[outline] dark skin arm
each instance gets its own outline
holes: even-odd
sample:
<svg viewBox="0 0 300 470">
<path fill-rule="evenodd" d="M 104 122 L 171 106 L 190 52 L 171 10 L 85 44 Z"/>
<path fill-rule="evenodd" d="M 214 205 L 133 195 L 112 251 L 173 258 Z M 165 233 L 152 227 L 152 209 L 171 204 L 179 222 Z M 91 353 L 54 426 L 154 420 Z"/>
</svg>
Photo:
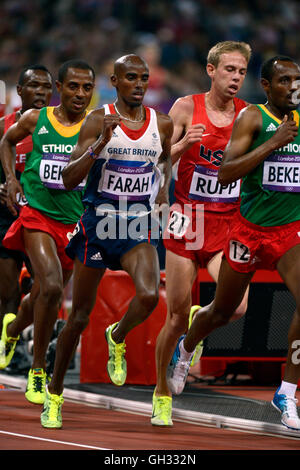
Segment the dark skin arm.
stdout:
<svg viewBox="0 0 300 470">
<path fill-rule="evenodd" d="M 7 189 L 7 206 L 13 215 L 17 215 L 17 211 L 14 205 L 17 204 L 16 194 L 21 192 L 21 196 L 24 196 L 22 187 L 15 174 L 15 147 L 17 143 L 21 141 L 26 137 L 33 134 L 36 126 L 39 114 L 38 110 L 31 109 L 24 113 L 16 124 L 12 125 L 4 135 L 0 143 L 0 153 L 2 166 L 6 177 Z"/>
<path fill-rule="evenodd" d="M 171 146 L 171 140 L 173 133 L 173 124 L 172 119 L 168 116 L 157 112 L 158 122 L 158 126 L 160 134 L 162 145 L 162 152 L 158 160 L 157 166 L 161 172 L 162 178 L 162 183 L 159 191 L 156 198 L 156 204 L 160 205 L 165 204 L 169 205 L 169 187 L 171 179 L 172 173 Z"/>
<path fill-rule="evenodd" d="M 6 205 L 7 195 L 7 187 L 6 183 L 0 183 L 0 203 Z M 2 139 L 4 132 L 4 118 L 1 118 L 0 121 L 0 140 Z"/>
<path fill-rule="evenodd" d="M 77 144 L 72 154 L 69 162 L 62 172 L 63 181 L 66 189 L 71 190 L 75 188 L 88 174 L 94 163 L 94 159 L 90 155 L 88 149 L 90 145 L 97 156 L 109 141 L 110 141 L 113 130 L 120 122 L 119 116 L 115 115 L 104 115 L 104 109 L 92 111 L 86 118 L 81 128 Z"/>
<path fill-rule="evenodd" d="M 104 109 L 92 111 L 86 118 L 81 128 L 77 144 L 73 152 L 69 162 L 62 172 L 63 179 L 66 189 L 71 190 L 77 186 L 88 174 L 94 163 L 94 159 L 89 155 L 88 147 L 92 146 L 94 152 L 97 156 L 110 140 L 114 129 L 120 124 L 121 120 L 119 116 L 115 114 L 109 115 L 104 115 Z M 168 203 L 168 192 L 171 176 L 171 165 L 170 154 L 171 138 L 173 130 L 173 125 L 171 120 L 168 116 L 158 113 L 158 125 L 162 143 L 163 150 L 158 161 L 158 166 L 164 178 L 163 184 L 157 196 L 157 204 Z"/>
<path fill-rule="evenodd" d="M 225 150 L 220 168 L 218 174 L 218 180 L 222 185 L 226 185 L 245 176 L 260 164 L 273 151 L 293 141 L 299 132 L 291 113 L 289 116 L 285 115 L 283 120 L 271 138 L 258 147 L 249 152 L 249 149 L 262 127 L 262 117 L 260 112 L 256 106 L 250 106 L 242 110 L 235 122 L 230 140 Z"/>
</svg>

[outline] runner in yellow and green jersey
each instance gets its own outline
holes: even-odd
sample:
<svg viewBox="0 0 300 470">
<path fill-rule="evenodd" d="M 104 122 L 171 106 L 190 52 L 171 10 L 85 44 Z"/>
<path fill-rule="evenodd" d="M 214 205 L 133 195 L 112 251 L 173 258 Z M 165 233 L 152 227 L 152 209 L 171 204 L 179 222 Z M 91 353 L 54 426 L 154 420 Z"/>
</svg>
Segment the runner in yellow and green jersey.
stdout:
<svg viewBox="0 0 300 470">
<path fill-rule="evenodd" d="M 8 207 L 16 214 L 16 194 L 20 193 L 26 197 L 28 203 L 20 209 L 20 215 L 11 227 L 2 243 L 7 247 L 22 250 L 27 254 L 31 262 L 34 274 L 34 282 L 31 292 L 22 302 L 20 311 L 17 316 L 4 317 L 1 340 L 5 345 L 5 355 L 0 361 L 5 368 L 12 358 L 13 348 L 21 332 L 29 325 L 34 323 L 34 341 L 33 362 L 29 374 L 25 397 L 33 403 L 43 403 L 45 399 L 46 368 L 45 357 L 62 299 L 63 289 L 72 274 L 73 263 L 65 253 L 65 247 L 72 232 L 83 211 L 82 198 L 84 183 L 70 192 L 63 186 L 61 172 L 69 160 L 92 97 L 95 80 L 94 70 L 85 62 L 80 60 L 73 60 L 65 63 L 60 67 L 56 84 L 60 97 L 60 104 L 56 107 L 48 107 L 41 110 L 30 110 L 23 114 L 17 124 L 10 128 L 2 141 L 0 150 L 2 164 L 8 184 Z M 32 135 L 33 145 L 32 153 L 26 161 L 20 184 L 14 174 L 14 146 L 28 135 Z"/>
</svg>

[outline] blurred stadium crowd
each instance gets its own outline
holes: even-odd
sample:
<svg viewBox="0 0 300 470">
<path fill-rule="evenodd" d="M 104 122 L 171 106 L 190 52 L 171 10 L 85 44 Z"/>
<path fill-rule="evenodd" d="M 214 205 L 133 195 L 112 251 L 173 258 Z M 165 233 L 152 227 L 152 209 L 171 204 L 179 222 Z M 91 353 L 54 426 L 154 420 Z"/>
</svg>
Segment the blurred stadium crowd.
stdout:
<svg viewBox="0 0 300 470">
<path fill-rule="evenodd" d="M 296 0 L 225 0 L 25 0 L 0 0 L 0 79 L 6 82 L 8 100 L 6 113 L 19 104 L 14 90 L 17 78 L 24 65 L 41 63 L 47 66 L 55 79 L 58 67 L 64 61 L 74 57 L 86 60 L 96 69 L 97 85 L 92 108 L 114 99 L 115 95 L 108 79 L 114 60 L 124 54 L 135 52 L 143 56 L 149 64 L 151 75 L 150 84 L 145 103 L 166 112 L 177 97 L 186 94 L 205 91 L 209 85 L 205 70 L 207 52 L 216 42 L 226 40 L 241 40 L 249 43 L 253 51 L 247 77 L 240 97 L 252 102 L 258 102 L 264 98 L 257 78 L 262 61 L 268 57 L 279 53 L 291 56 L 300 62 L 300 37 L 298 30 L 300 15 L 300 2 Z M 54 104 L 57 97 L 54 93 Z"/>
</svg>

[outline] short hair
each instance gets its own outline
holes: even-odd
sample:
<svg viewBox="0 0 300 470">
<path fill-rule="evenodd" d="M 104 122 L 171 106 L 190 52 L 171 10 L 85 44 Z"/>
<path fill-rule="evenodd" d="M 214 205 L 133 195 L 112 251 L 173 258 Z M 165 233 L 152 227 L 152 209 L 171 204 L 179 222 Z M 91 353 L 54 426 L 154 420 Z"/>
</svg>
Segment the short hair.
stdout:
<svg viewBox="0 0 300 470">
<path fill-rule="evenodd" d="M 261 75 L 260 73 L 261 78 L 271 81 L 274 74 L 274 66 L 275 62 L 280 61 L 295 63 L 296 63 L 295 60 L 288 56 L 281 55 L 277 55 L 275 56 L 270 58 L 264 61 L 261 67 Z"/>
<path fill-rule="evenodd" d="M 43 71 L 47 73 L 51 76 L 51 74 L 49 70 L 43 65 L 39 64 L 32 64 L 34 65 L 29 65 L 25 67 L 24 67 L 19 76 L 18 81 L 18 85 L 23 86 L 25 81 L 25 77 L 26 73 L 30 70 L 39 70 Z"/>
<path fill-rule="evenodd" d="M 224 41 L 218 43 L 209 50 L 207 57 L 207 62 L 217 67 L 219 63 L 221 54 L 228 53 L 237 51 L 241 53 L 245 58 L 248 64 L 251 57 L 252 51 L 250 45 L 244 42 L 232 41 Z"/>
<path fill-rule="evenodd" d="M 63 63 L 60 67 L 58 71 L 58 81 L 62 83 L 64 80 L 67 74 L 69 68 L 75 68 L 83 70 L 88 70 L 92 71 L 93 79 L 95 79 L 95 72 L 93 68 L 86 62 L 84 60 L 78 59 L 72 59 Z"/>
</svg>

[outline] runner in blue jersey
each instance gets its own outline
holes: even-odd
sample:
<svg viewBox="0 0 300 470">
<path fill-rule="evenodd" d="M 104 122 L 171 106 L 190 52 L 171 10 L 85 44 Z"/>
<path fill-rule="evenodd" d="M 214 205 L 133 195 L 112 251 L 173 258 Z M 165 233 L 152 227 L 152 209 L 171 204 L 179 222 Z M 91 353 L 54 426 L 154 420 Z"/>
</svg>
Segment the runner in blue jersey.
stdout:
<svg viewBox="0 0 300 470">
<path fill-rule="evenodd" d="M 68 165 L 63 172 L 64 183 L 67 189 L 75 188 L 84 178 L 88 178 L 85 196 L 86 210 L 79 222 L 66 251 L 75 260 L 72 311 L 68 320 L 58 339 L 54 371 L 41 419 L 42 426 L 58 428 L 62 426 L 61 408 L 64 376 L 81 334 L 88 322 L 88 318 L 95 302 L 98 285 L 107 268 L 124 270 L 132 277 L 136 290 L 136 295 L 131 302 L 127 311 L 119 322 L 109 326 L 106 331 L 109 353 L 108 372 L 113 384 L 124 385 L 126 378 L 125 337 L 134 327 L 146 320 L 157 305 L 160 276 L 159 262 L 155 244 L 158 240 L 158 226 L 151 223 L 152 209 L 163 204 L 168 205 L 168 197 L 171 174 L 170 144 L 174 126 L 170 117 L 142 105 L 148 84 L 149 74 L 148 66 L 142 58 L 132 54 L 116 60 L 111 81 L 117 92 L 117 99 L 114 103 L 92 112 L 87 117 L 81 129 L 77 146 Z M 157 233 L 151 234 L 151 227 Z"/>
</svg>

